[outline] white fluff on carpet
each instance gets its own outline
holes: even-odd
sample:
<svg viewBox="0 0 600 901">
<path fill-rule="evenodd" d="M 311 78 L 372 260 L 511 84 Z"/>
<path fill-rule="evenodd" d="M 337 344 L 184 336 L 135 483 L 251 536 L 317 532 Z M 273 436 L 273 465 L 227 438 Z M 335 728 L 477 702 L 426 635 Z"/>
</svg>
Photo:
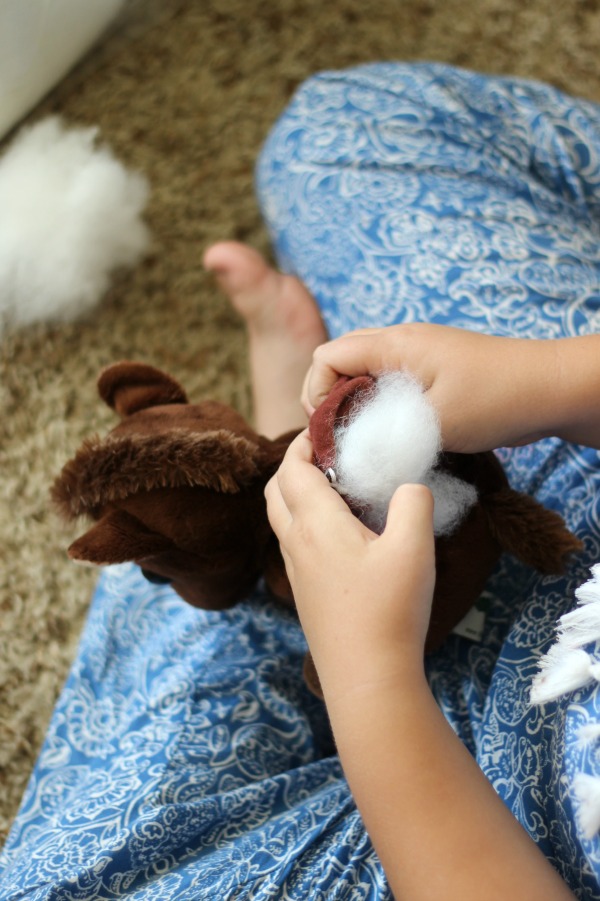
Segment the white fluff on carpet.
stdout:
<svg viewBox="0 0 600 901">
<path fill-rule="evenodd" d="M 449 534 L 454 530 L 477 499 L 476 489 L 468 483 L 436 469 L 442 448 L 440 427 L 435 409 L 428 400 L 421 384 L 408 374 L 400 371 L 382 375 L 376 380 L 372 393 L 361 399 L 346 421 L 337 426 L 334 433 L 336 452 L 335 471 L 337 488 L 364 511 L 360 519 L 370 528 L 380 533 L 384 528 L 389 504 L 396 488 L 403 483 L 421 483 L 429 486 L 434 498 L 434 530 L 436 535 Z"/>
<path fill-rule="evenodd" d="M 0 328 L 7 323 L 21 327 L 40 321 L 68 321 L 88 311 L 102 298 L 116 269 L 133 266 L 149 247 L 149 231 L 141 218 L 149 193 L 146 178 L 127 169 L 106 146 L 97 146 L 97 128 L 68 128 L 58 117 L 50 117 L 31 127 L 23 129 L 0 158 Z"/>
</svg>

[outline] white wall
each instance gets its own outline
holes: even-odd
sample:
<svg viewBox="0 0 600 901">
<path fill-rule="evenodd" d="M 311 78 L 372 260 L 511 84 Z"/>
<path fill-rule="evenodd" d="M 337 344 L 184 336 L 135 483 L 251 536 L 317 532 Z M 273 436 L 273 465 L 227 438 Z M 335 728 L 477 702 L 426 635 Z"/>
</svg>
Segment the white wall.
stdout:
<svg viewBox="0 0 600 901">
<path fill-rule="evenodd" d="M 42 99 L 89 49 L 119 12 L 126 0 L 0 0 L 0 138 Z"/>
</svg>

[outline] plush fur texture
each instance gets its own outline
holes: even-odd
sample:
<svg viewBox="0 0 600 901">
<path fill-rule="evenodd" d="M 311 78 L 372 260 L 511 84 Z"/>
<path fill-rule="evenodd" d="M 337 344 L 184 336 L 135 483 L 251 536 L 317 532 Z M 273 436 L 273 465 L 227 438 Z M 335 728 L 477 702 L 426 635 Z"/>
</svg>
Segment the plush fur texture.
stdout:
<svg viewBox="0 0 600 901">
<path fill-rule="evenodd" d="M 148 249 L 149 233 L 141 218 L 148 196 L 148 185 L 143 177 L 126 169 L 107 147 L 98 146 L 96 128 L 68 128 L 58 117 L 49 117 L 32 127 L 23 129 L 0 159 L 0 324 L 24 326 L 40 321 L 64 321 L 75 318 L 91 309 L 106 291 L 115 269 L 134 265 Z"/>
<path fill-rule="evenodd" d="M 122 420 L 107 437 L 87 440 L 55 481 L 51 492 L 55 505 L 68 519 L 86 514 L 97 522 L 69 547 L 69 555 L 75 560 L 106 564 L 135 560 L 145 571 L 170 583 L 183 598 L 195 606 L 212 609 L 226 607 L 245 596 L 263 572 L 268 580 L 273 570 L 272 588 L 284 602 L 292 602 L 288 584 L 279 575 L 285 570 L 266 517 L 263 488 L 281 460 L 291 437 L 274 442 L 257 435 L 232 408 L 212 401 L 190 405 L 184 392 L 171 377 L 143 364 L 123 362 L 111 366 L 101 374 L 98 385 L 100 396 L 122 416 Z"/>
<path fill-rule="evenodd" d="M 107 437 L 87 440 L 57 478 L 51 491 L 56 506 L 67 518 L 87 515 L 96 522 L 68 548 L 71 558 L 100 565 L 134 560 L 151 580 L 168 581 L 189 604 L 219 610 L 243 598 L 261 575 L 276 598 L 289 607 L 294 601 L 276 540 L 268 522 L 263 487 L 278 467 L 295 432 L 273 441 L 259 435 L 229 406 L 210 401 L 190 405 L 183 389 L 169 376 L 145 364 L 121 362 L 102 372 L 98 385 L 100 396 L 123 418 Z M 529 562 L 548 563 L 552 572 L 561 570 L 565 556 L 580 546 L 556 514 L 511 489 L 494 454 L 439 455 L 439 441 L 434 451 L 426 450 L 429 469 L 434 461 L 437 475 L 448 481 L 469 485 L 477 499 L 452 532 L 436 537 L 437 582 L 426 651 L 437 648 L 478 597 L 502 550 L 508 548 Z M 342 422 L 352 406 L 374 392 L 371 378 L 341 380 L 310 421 L 318 466 L 329 466 L 335 455 L 335 423 Z M 317 674 L 308 656 L 304 674 L 313 692 L 320 694 Z M 531 529 L 536 537 L 526 544 L 523 532 Z M 519 510 L 528 510 L 529 518 L 521 524 Z"/>
<path fill-rule="evenodd" d="M 55 493 L 55 500 L 65 516 L 78 516 L 86 513 L 96 517 L 105 503 L 115 503 L 139 492 L 148 492 L 162 488 L 201 487 L 224 493 L 236 493 L 259 475 L 259 447 L 241 436 L 236 436 L 226 429 L 208 430 L 199 436 L 184 427 L 174 427 L 167 434 L 119 435 L 103 440 L 98 438 L 86 440 L 72 462 L 65 467 L 60 487 Z"/>
</svg>

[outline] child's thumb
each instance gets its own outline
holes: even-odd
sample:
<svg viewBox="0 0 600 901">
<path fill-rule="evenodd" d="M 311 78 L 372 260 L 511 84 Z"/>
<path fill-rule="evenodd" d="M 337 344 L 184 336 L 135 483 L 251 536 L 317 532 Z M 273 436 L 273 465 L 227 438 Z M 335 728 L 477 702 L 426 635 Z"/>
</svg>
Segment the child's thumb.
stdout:
<svg viewBox="0 0 600 901">
<path fill-rule="evenodd" d="M 389 504 L 387 520 L 384 535 L 391 537 L 395 543 L 402 542 L 402 546 L 430 545 L 433 554 L 433 514 L 434 500 L 431 492 L 425 485 L 419 484 L 406 483 L 397 488 Z"/>
</svg>

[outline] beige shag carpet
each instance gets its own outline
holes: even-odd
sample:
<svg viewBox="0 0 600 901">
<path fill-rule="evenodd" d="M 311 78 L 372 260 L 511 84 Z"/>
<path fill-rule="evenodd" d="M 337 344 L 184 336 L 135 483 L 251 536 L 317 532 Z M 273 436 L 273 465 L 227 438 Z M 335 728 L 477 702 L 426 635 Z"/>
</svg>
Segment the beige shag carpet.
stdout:
<svg viewBox="0 0 600 901">
<path fill-rule="evenodd" d="M 418 0 L 161 0 L 135 0 L 124 22 L 30 115 L 29 122 L 57 112 L 74 124 L 97 125 L 119 159 L 145 173 L 153 189 L 147 216 L 154 238 L 152 255 L 131 273 L 119 278 L 93 314 L 78 324 L 38 327 L 5 336 L 0 347 L 0 455 L 2 503 L 0 509 L 0 838 L 5 837 L 43 739 L 47 722 L 72 660 L 97 573 L 68 562 L 64 550 L 74 535 L 56 517 L 47 501 L 50 482 L 85 436 L 109 427 L 113 417 L 96 396 L 95 381 L 101 367 L 120 358 L 142 359 L 172 372 L 186 386 L 193 400 L 213 396 L 250 413 L 243 330 L 202 269 L 201 256 L 206 245 L 220 238 L 244 239 L 264 251 L 269 249 L 253 194 L 253 164 L 270 126 L 300 81 L 315 71 L 370 61 L 424 59 L 448 62 L 483 71 L 543 79 L 571 92 L 600 102 L 600 9 L 596 0 Z"/>
</svg>

